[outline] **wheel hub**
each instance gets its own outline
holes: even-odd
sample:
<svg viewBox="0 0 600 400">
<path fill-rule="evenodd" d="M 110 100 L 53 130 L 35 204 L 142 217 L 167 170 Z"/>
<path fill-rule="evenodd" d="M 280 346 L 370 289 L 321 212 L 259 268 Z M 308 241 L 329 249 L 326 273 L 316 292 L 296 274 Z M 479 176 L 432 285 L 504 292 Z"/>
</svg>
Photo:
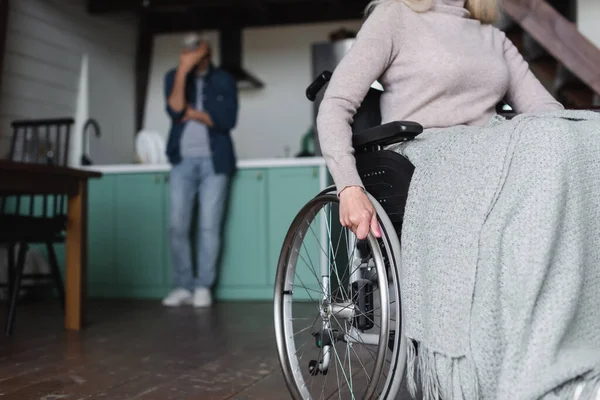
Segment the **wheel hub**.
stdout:
<svg viewBox="0 0 600 400">
<path fill-rule="evenodd" d="M 324 301 L 321 306 L 319 311 L 320 313 L 321 318 L 325 321 L 329 321 L 333 313 L 333 308 L 330 302 L 326 301 Z"/>
</svg>

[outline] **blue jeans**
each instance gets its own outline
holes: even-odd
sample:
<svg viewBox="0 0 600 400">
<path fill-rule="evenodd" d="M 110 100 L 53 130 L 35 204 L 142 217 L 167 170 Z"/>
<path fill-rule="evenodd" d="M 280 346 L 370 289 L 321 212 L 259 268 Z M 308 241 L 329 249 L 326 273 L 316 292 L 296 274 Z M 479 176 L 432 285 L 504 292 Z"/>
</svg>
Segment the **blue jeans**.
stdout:
<svg viewBox="0 0 600 400">
<path fill-rule="evenodd" d="M 226 203 L 228 183 L 228 174 L 215 174 L 212 159 L 208 157 L 183 159 L 180 163 L 174 166 L 170 175 L 170 247 L 173 269 L 173 279 L 175 287 L 191 290 L 198 288 L 211 288 L 215 282 L 217 262 L 221 244 L 221 230 L 223 215 Z M 190 231 L 196 195 L 198 196 L 198 230 L 197 234 L 198 242 L 198 262 L 197 277 L 194 278 L 192 264 Z"/>
</svg>

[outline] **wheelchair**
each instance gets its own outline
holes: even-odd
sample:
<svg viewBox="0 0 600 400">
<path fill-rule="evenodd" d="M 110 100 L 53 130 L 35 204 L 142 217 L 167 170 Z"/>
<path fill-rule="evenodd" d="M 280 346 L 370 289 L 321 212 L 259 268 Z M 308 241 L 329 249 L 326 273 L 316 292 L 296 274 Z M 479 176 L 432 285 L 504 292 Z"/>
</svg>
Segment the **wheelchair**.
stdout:
<svg viewBox="0 0 600 400">
<path fill-rule="evenodd" d="M 407 344 L 403 332 L 402 315 L 400 236 L 405 207 L 414 167 L 405 157 L 385 147 L 399 142 L 413 139 L 423 132 L 423 126 L 413 122 L 393 122 L 382 125 L 379 109 L 380 91 L 371 87 L 355 116 L 352 128 L 356 165 L 368 195 L 376 210 L 382 233 L 381 239 L 371 235 L 361 241 L 339 223 L 339 199 L 333 186 L 318 194 L 303 207 L 293 221 L 286 235 L 279 258 L 274 293 L 274 323 L 279 362 L 288 388 L 294 399 L 394 399 L 403 383 L 407 353 Z M 307 88 L 306 96 L 313 102 L 333 75 L 326 70 Z"/>
</svg>

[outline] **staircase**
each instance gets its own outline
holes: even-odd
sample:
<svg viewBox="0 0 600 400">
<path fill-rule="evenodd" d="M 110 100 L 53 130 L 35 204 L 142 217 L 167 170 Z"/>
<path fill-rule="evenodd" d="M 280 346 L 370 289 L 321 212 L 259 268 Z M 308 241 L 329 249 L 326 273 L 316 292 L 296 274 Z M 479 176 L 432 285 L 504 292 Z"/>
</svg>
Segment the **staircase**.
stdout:
<svg viewBox="0 0 600 400">
<path fill-rule="evenodd" d="M 542 0 L 504 0 L 504 13 L 507 18 L 502 28 L 529 63 L 532 71 L 546 88 L 567 108 L 600 108 L 600 50 L 578 31 L 577 27 L 574 23 L 574 9 L 571 5 L 573 1 L 557 0 L 549 2 Z"/>
</svg>

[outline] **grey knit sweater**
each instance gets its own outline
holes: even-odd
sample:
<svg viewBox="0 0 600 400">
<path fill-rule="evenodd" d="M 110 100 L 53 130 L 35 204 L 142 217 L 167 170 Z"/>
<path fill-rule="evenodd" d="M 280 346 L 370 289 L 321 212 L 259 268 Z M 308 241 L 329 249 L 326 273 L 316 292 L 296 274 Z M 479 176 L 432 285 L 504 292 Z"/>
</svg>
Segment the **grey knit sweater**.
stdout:
<svg viewBox="0 0 600 400">
<path fill-rule="evenodd" d="M 400 0 L 390 0 L 378 6 L 364 23 L 353 46 L 336 69 L 321 104 L 317 121 L 321 149 L 339 191 L 348 186 L 362 186 L 355 164 L 351 142 L 351 121 L 362 100 L 375 80 L 379 80 L 384 88 L 381 103 L 382 123 L 400 120 L 417 121 L 426 128 L 435 128 L 462 125 L 484 126 L 495 113 L 495 107 L 503 98 L 519 113 L 532 113 L 564 108 L 547 91 L 534 76 L 518 51 L 502 31 L 471 18 L 464 6 L 465 0 L 434 0 L 433 9 L 423 13 L 414 12 Z"/>
</svg>

